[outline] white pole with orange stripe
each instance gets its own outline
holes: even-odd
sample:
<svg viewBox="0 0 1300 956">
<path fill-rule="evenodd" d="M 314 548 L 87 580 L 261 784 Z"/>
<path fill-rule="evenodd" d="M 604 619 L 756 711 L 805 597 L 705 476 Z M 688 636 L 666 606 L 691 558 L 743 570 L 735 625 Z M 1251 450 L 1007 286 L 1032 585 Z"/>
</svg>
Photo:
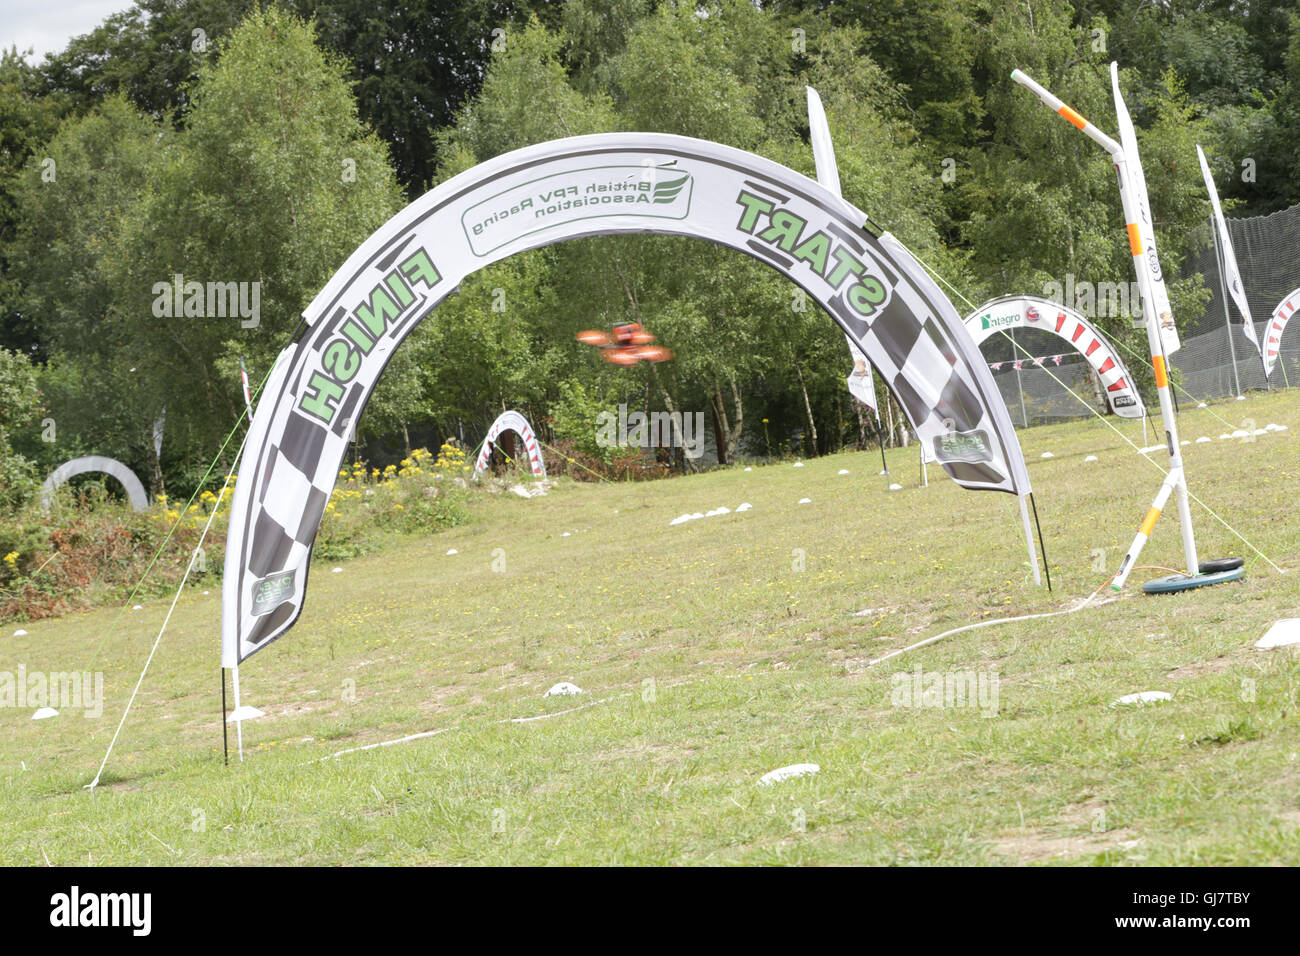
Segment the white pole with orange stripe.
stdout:
<svg viewBox="0 0 1300 956">
<path fill-rule="evenodd" d="M 1044 87 L 1018 69 L 1011 73 L 1011 79 L 1032 92 L 1046 105 L 1064 118 L 1113 156 L 1122 154 L 1122 149 L 1119 143 L 1109 137 Z"/>
<path fill-rule="evenodd" d="M 1137 162 L 1137 155 L 1129 156 L 1120 144 L 1103 133 L 1073 109 L 1022 72 L 1015 69 L 1012 79 L 1032 92 L 1044 103 L 1098 144 L 1111 156 L 1117 171 L 1130 248 L 1142 295 L 1143 313 L 1170 461 L 1170 471 L 1112 581 L 1112 588 L 1117 591 L 1122 588 L 1171 493 L 1176 491 L 1179 510 L 1185 561 L 1189 575 L 1197 575 L 1199 569 L 1172 395 L 1169 385 L 1166 353 L 1177 348 L 1178 344 L 1154 246 L 1154 235 L 1139 172 L 1131 165 Z M 1128 119 L 1119 95 L 1116 67 L 1111 64 L 1117 112 L 1122 114 L 1121 125 Z"/>
</svg>

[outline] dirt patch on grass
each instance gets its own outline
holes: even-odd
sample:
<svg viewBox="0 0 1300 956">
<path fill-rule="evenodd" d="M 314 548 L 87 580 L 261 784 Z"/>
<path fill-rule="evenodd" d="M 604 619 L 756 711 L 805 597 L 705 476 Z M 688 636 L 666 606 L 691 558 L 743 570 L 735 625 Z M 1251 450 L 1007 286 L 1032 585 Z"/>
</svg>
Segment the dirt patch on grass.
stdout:
<svg viewBox="0 0 1300 956">
<path fill-rule="evenodd" d="M 1191 677 L 1198 677 L 1222 673 L 1243 660 L 1244 654 L 1236 652 L 1231 652 L 1216 658 L 1191 662 L 1179 666 L 1168 672 L 1166 677 L 1172 679 L 1179 679 Z"/>
<path fill-rule="evenodd" d="M 266 705 L 264 713 L 265 718 L 271 719 L 300 716 L 325 709 L 332 709 L 336 703 L 333 699 L 317 701 L 296 701 L 283 704 Z"/>
<path fill-rule="evenodd" d="M 1291 809 L 1279 812 L 1276 816 L 1277 821 L 1281 824 L 1288 826 L 1300 828 L 1300 809 Z"/>
<path fill-rule="evenodd" d="M 1069 808 L 1055 823 L 1039 828 L 1018 828 L 994 839 L 991 844 L 994 852 L 1016 863 L 1022 864 L 1067 862 L 1082 856 L 1090 856 L 1109 851 L 1123 852 L 1136 849 L 1142 840 L 1129 828 L 1105 829 L 1106 805 L 1100 801 L 1089 801 Z"/>
<path fill-rule="evenodd" d="M 444 715 L 455 712 L 459 708 L 476 700 L 481 703 L 480 688 L 473 684 L 453 683 L 443 686 L 424 689 L 425 698 L 414 703 L 415 708 L 424 716 Z"/>
</svg>

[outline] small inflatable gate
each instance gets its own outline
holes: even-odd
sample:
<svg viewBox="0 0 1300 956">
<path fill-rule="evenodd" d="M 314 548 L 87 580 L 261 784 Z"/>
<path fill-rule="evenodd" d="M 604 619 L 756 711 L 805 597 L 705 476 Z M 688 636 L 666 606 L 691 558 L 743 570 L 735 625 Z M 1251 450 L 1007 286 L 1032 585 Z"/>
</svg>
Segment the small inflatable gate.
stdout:
<svg viewBox="0 0 1300 956">
<path fill-rule="evenodd" d="M 1265 333 L 1263 359 L 1266 379 L 1270 376 L 1279 358 L 1281 338 L 1289 322 L 1300 307 L 1300 289 L 1296 289 L 1280 302 L 1271 314 Z"/>
<path fill-rule="evenodd" d="M 510 430 L 518 434 L 523 440 L 529 464 L 534 477 L 545 478 L 546 474 L 538 442 L 531 426 L 522 414 L 512 409 L 501 414 L 491 425 L 484 440 L 475 465 L 474 476 L 478 475 L 488 464 L 493 444 L 503 431 Z"/>
<path fill-rule="evenodd" d="M 1065 340 L 1086 359 L 1103 384 L 1109 409 L 1117 416 L 1138 419 L 1143 417 L 1145 408 L 1132 376 L 1112 346 L 1096 327 L 1075 310 L 1047 299 L 1024 295 L 1007 295 L 987 301 L 965 318 L 965 324 L 978 346 L 998 332 L 1019 328 L 1037 329 L 1052 333 Z"/>
<path fill-rule="evenodd" d="M 77 458 L 66 462 L 51 473 L 43 484 L 41 492 L 41 507 L 46 510 L 50 507 L 55 490 L 70 479 L 84 473 L 104 473 L 117 479 L 123 487 L 133 510 L 139 512 L 148 509 L 148 500 L 144 487 L 136 475 L 126 465 L 115 459 L 94 455 Z"/>
</svg>

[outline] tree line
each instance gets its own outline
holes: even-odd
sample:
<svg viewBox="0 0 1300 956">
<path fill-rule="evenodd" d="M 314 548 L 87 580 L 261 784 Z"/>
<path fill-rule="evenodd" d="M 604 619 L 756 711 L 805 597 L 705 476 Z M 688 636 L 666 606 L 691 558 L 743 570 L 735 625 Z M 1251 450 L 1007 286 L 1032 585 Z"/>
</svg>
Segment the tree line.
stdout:
<svg viewBox="0 0 1300 956">
<path fill-rule="evenodd" d="M 1104 128 L 1114 129 L 1107 63 L 1116 58 L 1139 135 L 1166 274 L 1175 277 L 1207 212 L 1193 145 L 1203 144 L 1232 214 L 1263 214 L 1300 202 L 1300 16 L 1286 3 L 1017 0 L 700 0 L 406 0 L 142 0 L 38 63 L 13 49 L 0 56 L 0 507 L 19 507 L 39 474 L 80 453 L 122 458 L 159 489 L 192 490 L 214 456 L 228 461 L 238 444 L 241 359 L 256 385 L 297 326 L 301 309 L 372 230 L 430 186 L 502 152 L 556 137 L 642 129 L 718 140 L 813 174 L 803 87 L 819 89 L 831 120 L 845 197 L 901 239 L 950 284 L 958 310 L 1003 292 L 1041 292 L 1052 282 L 1127 283 L 1132 277 L 1112 170 L 1098 151 L 1009 81 L 1013 66 L 1031 73 Z M 679 237 L 621 236 L 578 240 L 513 257 L 470 278 L 396 353 L 358 427 L 358 454 L 381 461 L 451 436 L 476 439 L 500 410 L 517 407 L 567 447 L 608 458 L 593 440 L 598 413 L 618 406 L 706 412 L 721 461 L 781 449 L 816 455 L 862 439 L 859 415 L 842 383 L 849 367 L 842 337 L 827 317 L 770 269 L 730 250 Z M 674 362 L 631 369 L 606 366 L 573 333 L 622 321 L 640 321 L 677 353 Z M 1175 316 L 1195 319 L 1209 295 L 1195 274 L 1171 284 Z M 1143 347 L 1124 316 L 1098 318 L 1105 331 Z"/>
</svg>

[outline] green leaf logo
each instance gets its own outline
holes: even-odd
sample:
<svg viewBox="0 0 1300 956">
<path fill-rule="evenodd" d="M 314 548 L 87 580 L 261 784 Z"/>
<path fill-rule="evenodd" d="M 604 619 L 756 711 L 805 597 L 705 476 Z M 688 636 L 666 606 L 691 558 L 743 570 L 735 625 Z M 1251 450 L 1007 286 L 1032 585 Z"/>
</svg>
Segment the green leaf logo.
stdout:
<svg viewBox="0 0 1300 956">
<path fill-rule="evenodd" d="M 689 179 L 689 175 L 684 175 L 677 179 L 655 184 L 653 203 L 658 204 L 672 203 L 678 196 Z"/>
</svg>

